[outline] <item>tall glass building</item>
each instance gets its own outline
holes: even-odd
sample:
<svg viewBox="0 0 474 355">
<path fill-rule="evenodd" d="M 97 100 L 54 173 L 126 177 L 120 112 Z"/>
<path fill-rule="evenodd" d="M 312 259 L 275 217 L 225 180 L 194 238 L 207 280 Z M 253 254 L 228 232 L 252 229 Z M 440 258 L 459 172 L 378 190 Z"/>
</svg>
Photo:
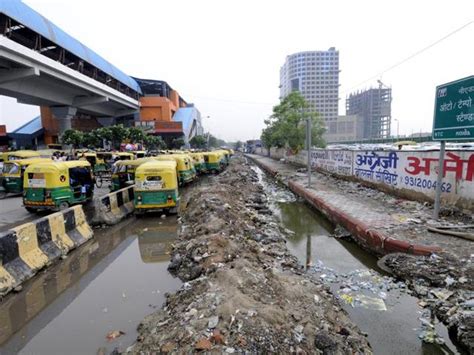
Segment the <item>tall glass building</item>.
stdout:
<svg viewBox="0 0 474 355">
<path fill-rule="evenodd" d="M 310 51 L 300 52 L 287 56 L 286 60 L 280 71 L 280 98 L 283 98 L 293 91 L 300 91 L 301 93 L 309 103 L 312 109 L 320 113 L 321 117 L 326 121 L 337 121 L 338 113 L 339 87 L 339 52 L 333 46 L 326 51 Z"/>
</svg>

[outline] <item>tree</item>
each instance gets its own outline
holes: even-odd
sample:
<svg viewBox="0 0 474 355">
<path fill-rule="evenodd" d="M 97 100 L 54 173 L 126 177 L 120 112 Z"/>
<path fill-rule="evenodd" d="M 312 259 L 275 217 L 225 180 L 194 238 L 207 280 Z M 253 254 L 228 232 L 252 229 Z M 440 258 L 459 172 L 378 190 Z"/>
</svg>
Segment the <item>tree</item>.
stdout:
<svg viewBox="0 0 474 355">
<path fill-rule="evenodd" d="M 217 138 L 210 134 L 209 133 L 208 140 L 208 147 L 218 147 L 218 142 Z"/>
<path fill-rule="evenodd" d="M 145 134 L 142 129 L 135 127 L 130 127 L 128 130 L 128 137 L 131 141 L 131 143 L 144 143 L 145 139 Z"/>
<path fill-rule="evenodd" d="M 150 135 L 146 135 L 144 138 L 144 143 L 146 146 L 148 150 L 165 149 L 166 145 L 162 137 L 158 136 Z"/>
<path fill-rule="evenodd" d="M 112 146 L 116 149 L 120 149 L 120 145 L 127 137 L 128 139 L 128 129 L 126 128 L 121 124 L 117 125 L 111 126 L 109 128 L 111 132 L 112 137 L 111 142 L 112 142 Z"/>
<path fill-rule="evenodd" d="M 113 137 L 112 132 L 109 127 L 102 127 L 95 130 L 91 132 L 102 142 L 102 148 L 104 142 L 108 144 L 110 142 L 111 142 Z"/>
<path fill-rule="evenodd" d="M 101 141 L 98 137 L 97 135 L 92 132 L 85 132 L 87 133 L 83 133 L 82 141 L 82 145 L 85 147 L 90 148 L 96 148 L 100 146 L 101 146 Z"/>
<path fill-rule="evenodd" d="M 312 124 L 312 146 L 324 147 L 325 143 L 322 136 L 325 131 L 324 125 L 318 114 L 310 109 L 308 104 L 302 95 L 298 92 L 292 92 L 281 101 L 279 105 L 274 106 L 272 115 L 264 122 L 266 126 L 262 132 L 261 139 L 266 148 L 275 147 L 288 147 L 296 152 L 304 148 L 306 133 L 306 119 L 310 119 Z"/>
<path fill-rule="evenodd" d="M 190 141 L 191 148 L 200 149 L 206 148 L 207 144 L 207 139 L 206 137 L 201 135 L 196 135 L 198 136 L 194 136 Z"/>
<path fill-rule="evenodd" d="M 73 148 L 77 148 L 81 145 L 83 140 L 83 133 L 74 129 L 67 129 L 63 134 L 61 138 L 62 142 L 63 143 L 67 145 L 72 145 Z"/>
<path fill-rule="evenodd" d="M 243 144 L 240 140 L 238 141 L 234 144 L 234 149 L 236 150 L 240 150 L 243 146 Z"/>
<path fill-rule="evenodd" d="M 172 140 L 171 145 L 171 149 L 179 149 L 185 145 L 185 140 L 181 137 L 180 137 Z"/>
</svg>

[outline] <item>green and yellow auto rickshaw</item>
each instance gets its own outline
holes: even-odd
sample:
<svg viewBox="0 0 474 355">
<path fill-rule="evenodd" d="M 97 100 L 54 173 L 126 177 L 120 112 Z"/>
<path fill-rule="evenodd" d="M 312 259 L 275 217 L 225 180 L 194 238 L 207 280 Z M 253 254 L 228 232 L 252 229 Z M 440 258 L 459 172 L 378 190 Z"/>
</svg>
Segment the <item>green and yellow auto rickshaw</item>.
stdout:
<svg viewBox="0 0 474 355">
<path fill-rule="evenodd" d="M 189 153 L 188 155 L 193 159 L 193 163 L 197 174 L 202 174 L 207 172 L 204 156 L 204 154 L 199 152 L 195 152 L 193 153 Z"/>
<path fill-rule="evenodd" d="M 24 173 L 27 167 L 32 164 L 44 162 L 51 162 L 51 159 L 43 158 L 32 158 L 30 159 L 11 160 L 5 162 L 2 169 L 1 179 L 0 194 L 0 198 L 4 198 L 8 193 L 17 194 L 23 192 L 23 179 Z"/>
<path fill-rule="evenodd" d="M 113 155 L 115 160 L 134 160 L 135 158 L 134 154 L 129 152 L 114 152 Z"/>
<path fill-rule="evenodd" d="M 10 151 L 0 154 L 0 162 L 4 162 L 12 160 L 26 159 L 33 158 L 40 158 L 41 156 L 37 151 L 29 150 L 22 150 L 18 151 Z"/>
<path fill-rule="evenodd" d="M 222 150 L 216 150 L 217 153 L 221 154 L 221 160 L 223 165 L 226 166 L 229 164 L 230 160 L 230 154 L 228 150 L 220 149 Z"/>
<path fill-rule="evenodd" d="M 142 214 L 148 211 L 156 211 L 163 210 L 167 212 L 175 214 L 178 210 L 179 200 L 178 184 L 177 165 L 176 161 L 149 161 L 137 167 L 135 172 L 134 201 L 136 215 Z"/>
<path fill-rule="evenodd" d="M 135 159 L 138 159 L 146 157 L 146 153 L 148 153 L 144 150 L 139 150 L 141 151 L 133 151 L 133 153 L 135 157 Z"/>
<path fill-rule="evenodd" d="M 174 160 L 177 165 L 178 177 L 178 181 L 180 186 L 192 182 L 196 177 L 196 171 L 192 159 L 189 155 L 185 154 L 169 154 L 165 155 L 160 155 L 152 158 L 156 160 L 165 161 Z"/>
<path fill-rule="evenodd" d="M 115 163 L 112 167 L 111 185 L 110 188 L 111 191 L 116 191 L 123 188 L 130 186 L 134 184 L 135 176 L 135 172 L 136 168 L 142 164 L 152 160 L 152 158 L 140 158 L 142 159 L 130 160 L 120 160 Z"/>
<path fill-rule="evenodd" d="M 203 153 L 207 172 L 213 173 L 217 173 L 221 171 L 222 171 L 225 166 L 223 163 L 223 159 L 224 159 L 223 155 L 218 152 L 212 151 L 214 152 L 205 152 Z"/>
<path fill-rule="evenodd" d="M 62 210 L 76 204 L 83 204 L 93 199 L 94 183 L 90 164 L 86 161 L 68 161 L 64 162 L 44 162 L 32 164 L 27 167 L 25 171 L 23 184 L 24 188 L 23 195 L 23 203 L 28 212 L 34 212 L 40 210 Z"/>
</svg>

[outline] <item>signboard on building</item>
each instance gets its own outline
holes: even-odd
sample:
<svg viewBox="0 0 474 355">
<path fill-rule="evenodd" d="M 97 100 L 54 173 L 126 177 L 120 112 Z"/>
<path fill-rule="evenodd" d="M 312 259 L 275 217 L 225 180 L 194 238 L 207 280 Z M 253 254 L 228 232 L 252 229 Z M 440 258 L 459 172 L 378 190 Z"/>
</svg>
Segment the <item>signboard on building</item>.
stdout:
<svg viewBox="0 0 474 355">
<path fill-rule="evenodd" d="M 470 76 L 453 82 L 438 86 L 436 89 L 435 108 L 433 126 L 433 140 L 460 140 L 467 139 L 474 140 L 474 76 Z"/>
</svg>

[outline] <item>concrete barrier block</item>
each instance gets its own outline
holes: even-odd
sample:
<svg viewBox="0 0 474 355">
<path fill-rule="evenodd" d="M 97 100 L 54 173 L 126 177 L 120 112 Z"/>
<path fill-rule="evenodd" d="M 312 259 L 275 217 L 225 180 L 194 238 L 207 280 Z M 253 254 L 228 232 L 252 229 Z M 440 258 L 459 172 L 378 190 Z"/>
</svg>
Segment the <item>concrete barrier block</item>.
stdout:
<svg viewBox="0 0 474 355">
<path fill-rule="evenodd" d="M 112 225 L 116 224 L 134 212 L 134 195 L 133 186 L 131 186 L 105 195 L 94 201 L 94 216 L 92 220 L 92 224 L 103 224 Z"/>
<path fill-rule="evenodd" d="M 6 294 L 26 280 L 32 277 L 41 269 L 49 265 L 63 255 L 67 254 L 71 250 L 81 245 L 93 237 L 93 232 L 86 220 L 82 206 L 75 206 L 70 208 L 16 227 L 0 235 L 0 296 Z"/>
</svg>

